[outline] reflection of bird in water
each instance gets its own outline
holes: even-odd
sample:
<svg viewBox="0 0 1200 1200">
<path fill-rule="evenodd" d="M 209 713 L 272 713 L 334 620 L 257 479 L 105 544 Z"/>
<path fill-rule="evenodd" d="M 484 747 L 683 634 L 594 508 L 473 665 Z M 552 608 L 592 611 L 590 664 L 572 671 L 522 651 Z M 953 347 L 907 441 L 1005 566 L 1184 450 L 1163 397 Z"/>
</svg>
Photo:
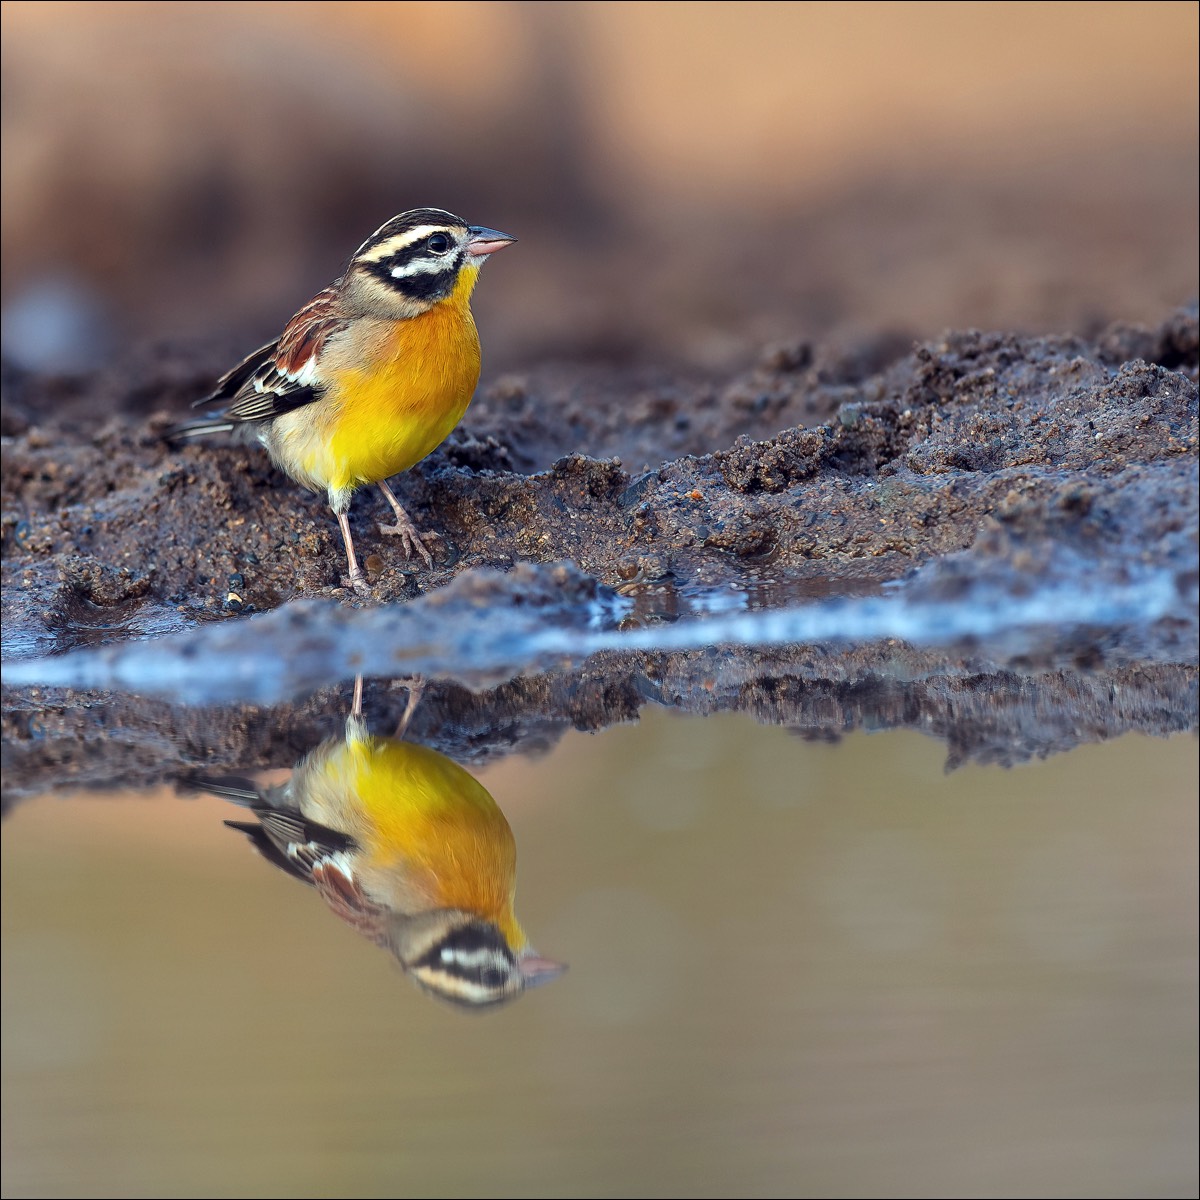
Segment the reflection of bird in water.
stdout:
<svg viewBox="0 0 1200 1200">
<path fill-rule="evenodd" d="M 199 786 L 249 807 L 256 821 L 225 823 L 246 834 L 265 858 L 315 888 L 335 914 L 394 955 L 408 975 L 434 995 L 469 1007 L 495 1005 L 559 975 L 566 966 L 538 956 L 530 947 L 514 913 L 516 850 L 509 824 L 490 794 L 467 772 L 440 753 L 400 738 L 372 736 L 361 717 L 361 679 L 343 737 L 326 739 L 299 763 L 286 785 L 261 791 L 244 781 L 198 781 Z M 420 692 L 413 692 L 398 734 L 402 733 Z"/>
<path fill-rule="evenodd" d="M 277 341 L 260 348 L 219 380 L 215 393 L 196 403 L 214 406 L 209 415 L 167 429 L 167 439 L 179 442 L 220 432 L 263 443 L 278 467 L 305 487 L 326 493 L 344 538 L 351 585 L 363 591 L 367 585 L 355 553 L 347 515 L 354 491 L 363 484 L 378 483 L 395 515 L 395 523 L 379 530 L 400 536 L 407 557 L 416 552 L 431 566 L 433 559 L 420 534 L 386 482 L 388 477 L 409 469 L 440 445 L 464 416 L 480 374 L 480 347 L 469 301 L 483 262 L 516 239 L 495 230 L 468 224 L 441 209 L 415 209 L 390 219 L 358 248 L 345 273 L 295 314 Z"/>
</svg>

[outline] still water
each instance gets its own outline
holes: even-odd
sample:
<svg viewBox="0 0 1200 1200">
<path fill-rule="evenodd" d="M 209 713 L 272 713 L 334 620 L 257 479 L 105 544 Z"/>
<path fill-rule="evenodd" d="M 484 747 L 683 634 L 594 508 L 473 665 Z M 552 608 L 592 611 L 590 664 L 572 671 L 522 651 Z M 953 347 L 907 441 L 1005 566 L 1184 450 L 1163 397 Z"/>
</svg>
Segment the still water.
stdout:
<svg viewBox="0 0 1200 1200">
<path fill-rule="evenodd" d="M 26 799 L 6 818 L 3 845 L 3 1188 L 5 1196 L 300 1195 L 1185 1195 L 1196 1191 L 1197 822 L 1195 737 L 1126 736 L 1011 769 L 970 764 L 946 774 L 946 744 L 909 729 L 812 742 L 737 714 L 683 718 L 649 707 L 638 723 L 567 735 L 539 759 L 514 755 L 471 770 L 507 815 L 518 849 L 517 914 L 539 952 L 570 964 L 568 973 L 498 1009 L 469 1014 L 422 994 L 387 953 L 337 919 L 314 891 L 259 857 L 224 821 L 246 816 L 227 801 L 167 791 Z"/>
</svg>

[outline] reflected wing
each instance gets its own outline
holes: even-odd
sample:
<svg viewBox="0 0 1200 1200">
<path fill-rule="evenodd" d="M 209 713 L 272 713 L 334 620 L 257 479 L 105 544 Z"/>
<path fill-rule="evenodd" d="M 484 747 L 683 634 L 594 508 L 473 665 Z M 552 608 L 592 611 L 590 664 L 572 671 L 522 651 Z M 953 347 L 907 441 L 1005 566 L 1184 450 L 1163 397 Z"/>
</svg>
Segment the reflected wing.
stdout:
<svg viewBox="0 0 1200 1200">
<path fill-rule="evenodd" d="M 305 884 L 312 885 L 313 881 L 310 872 L 292 861 L 290 857 L 276 845 L 266 833 L 262 825 L 252 822 L 224 821 L 225 826 L 245 834 L 259 854 L 269 862 Z"/>
<path fill-rule="evenodd" d="M 312 865 L 311 879 L 329 907 L 338 917 L 368 939 L 381 946 L 387 946 L 386 926 L 387 910 L 369 899 L 358 885 L 352 873 L 346 871 L 336 860 L 324 859 Z"/>
<path fill-rule="evenodd" d="M 324 860 L 347 855 L 357 850 L 357 843 L 349 836 L 314 822 L 306 821 L 297 811 L 273 807 L 261 802 L 250 806 L 257 822 L 225 821 L 226 825 L 245 834 L 264 857 L 280 868 L 310 884 L 315 884 L 312 874 L 315 865 Z"/>
<path fill-rule="evenodd" d="M 386 944 L 386 910 L 368 898 L 357 883 L 350 861 L 358 846 L 352 837 L 305 819 L 296 811 L 259 805 L 252 808 L 258 823 L 226 821 L 226 825 L 245 834 L 263 857 L 291 875 L 316 888 L 332 911 L 361 934 L 380 945 Z"/>
</svg>

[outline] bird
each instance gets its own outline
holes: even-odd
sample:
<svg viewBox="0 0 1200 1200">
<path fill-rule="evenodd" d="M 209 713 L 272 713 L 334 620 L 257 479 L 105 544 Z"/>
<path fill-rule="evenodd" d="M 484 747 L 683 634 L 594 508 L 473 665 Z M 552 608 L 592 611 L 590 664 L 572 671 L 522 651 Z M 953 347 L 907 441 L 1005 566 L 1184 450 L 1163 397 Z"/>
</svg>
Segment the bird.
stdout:
<svg viewBox="0 0 1200 1200">
<path fill-rule="evenodd" d="M 514 913 L 516 850 L 510 826 L 490 793 L 463 768 L 433 749 L 404 739 L 403 733 L 420 694 L 419 686 L 410 692 L 408 708 L 394 736 L 371 735 L 361 716 L 361 678 L 343 735 L 327 738 L 301 760 L 286 783 L 265 790 L 239 778 L 188 780 L 188 790 L 204 790 L 248 808 L 254 820 L 224 822 L 245 835 L 265 859 L 314 888 L 337 917 L 392 954 L 408 977 L 431 995 L 471 1011 L 495 1007 L 561 975 L 566 965 L 536 954 Z"/>
<path fill-rule="evenodd" d="M 352 496 L 361 485 L 378 484 L 395 515 L 395 524 L 378 526 L 382 534 L 399 536 L 407 560 L 415 553 L 430 567 L 434 560 L 424 541 L 437 535 L 420 533 L 388 484 L 388 478 L 412 467 L 439 446 L 463 417 L 479 380 L 481 362 L 479 338 L 469 302 L 482 266 L 492 254 L 517 241 L 512 235 L 468 223 L 446 210 L 418 207 L 391 218 L 361 244 L 342 275 L 296 312 L 277 339 L 253 352 L 218 381 L 214 391 L 192 405 L 209 409 L 208 415 L 172 425 L 163 435 L 175 446 L 220 432 L 263 445 L 277 467 L 302 486 L 326 495 L 343 537 L 349 569 L 348 584 L 360 592 L 370 592 L 354 548 L 348 517 Z"/>
</svg>

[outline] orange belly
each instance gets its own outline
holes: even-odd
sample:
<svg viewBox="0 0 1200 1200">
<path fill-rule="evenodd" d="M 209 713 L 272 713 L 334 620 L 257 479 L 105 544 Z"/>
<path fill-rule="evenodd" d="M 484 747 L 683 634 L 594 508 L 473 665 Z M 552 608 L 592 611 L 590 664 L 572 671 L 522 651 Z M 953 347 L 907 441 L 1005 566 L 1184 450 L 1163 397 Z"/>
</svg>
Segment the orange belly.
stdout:
<svg viewBox="0 0 1200 1200">
<path fill-rule="evenodd" d="M 394 323 L 382 347 L 374 346 L 371 360 L 331 370 L 327 391 L 321 400 L 280 418 L 273 438 L 275 459 L 292 477 L 315 490 L 349 491 L 361 485 L 378 482 L 410 468 L 442 443 L 464 415 L 479 380 L 481 348 L 468 300 L 478 271 L 464 270 L 453 295 L 422 316 Z"/>
<path fill-rule="evenodd" d="M 516 860 L 515 843 L 508 823 L 488 791 L 462 768 L 432 749 L 398 739 L 377 737 L 347 748 L 347 779 L 361 815 L 354 831 L 367 854 L 372 884 L 395 903 L 387 877 L 398 872 L 420 891 L 428 908 L 451 908 L 474 913 L 497 924 L 518 951 L 526 942 L 513 912 Z"/>
</svg>

